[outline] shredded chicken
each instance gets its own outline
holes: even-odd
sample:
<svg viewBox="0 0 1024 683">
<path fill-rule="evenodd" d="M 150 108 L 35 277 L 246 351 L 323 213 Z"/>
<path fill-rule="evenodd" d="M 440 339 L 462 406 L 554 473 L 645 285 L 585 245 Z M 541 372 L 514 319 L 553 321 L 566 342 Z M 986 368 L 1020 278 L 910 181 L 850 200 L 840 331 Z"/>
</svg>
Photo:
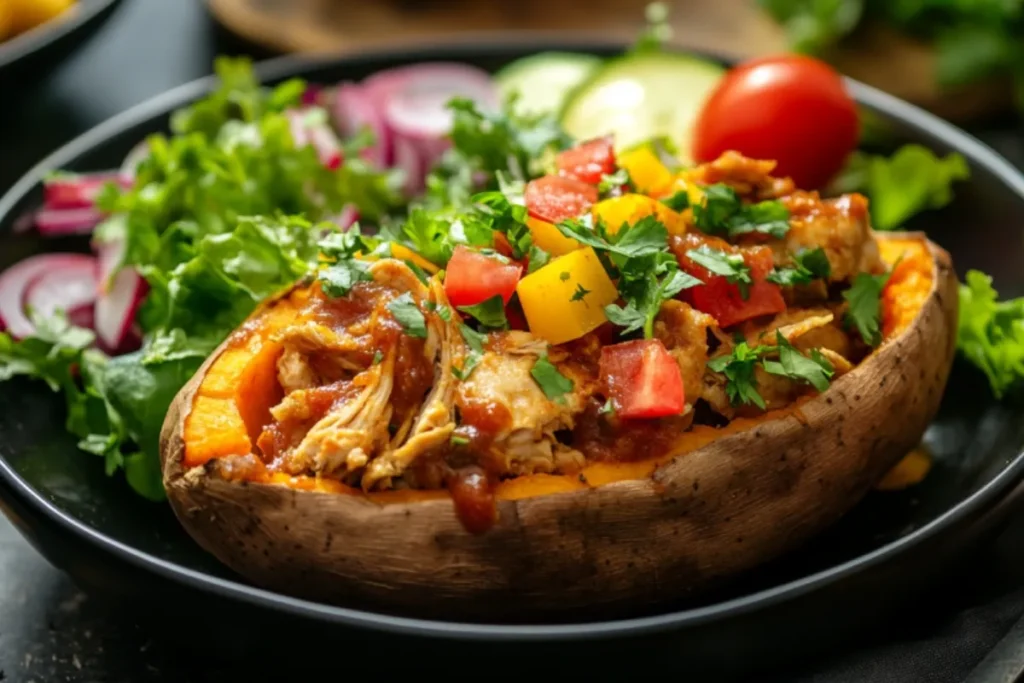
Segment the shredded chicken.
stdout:
<svg viewBox="0 0 1024 683">
<path fill-rule="evenodd" d="M 464 346 L 457 324 L 458 316 L 453 314 L 446 323 L 440 316 L 432 316 L 428 323 L 427 355 L 433 360 L 437 358 L 432 388 L 414 419 L 398 430 L 387 451 L 370 462 L 362 478 L 362 487 L 367 490 L 378 485 L 385 488 L 391 485 L 393 478 L 401 475 L 414 461 L 447 445 L 455 426 L 453 412 L 456 380 L 453 370 L 453 361 L 464 357 Z M 451 308 L 440 282 L 435 279 L 431 284 L 429 300 L 439 307 Z"/>
<path fill-rule="evenodd" d="M 275 339 L 285 347 L 278 362 L 278 376 L 286 396 L 270 411 L 276 422 L 302 435 L 298 443 L 288 442 L 281 467 L 293 474 L 314 472 L 322 476 L 359 477 L 367 489 L 379 483 L 386 486 L 418 457 L 446 441 L 454 427 L 452 416 L 454 381 L 451 370 L 453 356 L 461 353 L 461 338 L 453 321 L 458 320 L 436 278 L 428 289 L 403 262 L 383 258 L 369 268 L 374 287 L 358 283 L 349 296 L 345 316 L 338 320 L 313 318 L 283 330 Z M 397 338 L 396 323 L 387 311 L 387 304 L 407 292 L 422 309 L 428 301 L 435 307 L 424 314 L 428 337 L 422 342 L 422 359 L 405 359 L 406 364 L 420 362 L 435 368 L 430 390 L 424 399 L 415 398 L 412 412 L 396 416 L 393 401 L 403 378 L 396 376 L 401 345 L 393 342 L 381 348 L 381 340 Z M 449 309 L 448 323 L 436 312 L 442 306 Z"/>
<path fill-rule="evenodd" d="M 664 344 L 679 366 L 684 387 L 697 387 L 701 385 L 708 358 L 708 330 L 717 327 L 714 318 L 693 308 L 689 305 L 680 301 L 673 300 L 663 303 L 654 325 L 654 336 Z M 690 388 L 687 394 L 689 407 L 700 396 Z"/>
<path fill-rule="evenodd" d="M 884 270 L 877 244 L 871 232 L 867 201 L 862 195 L 853 194 L 831 199 L 822 200 L 816 192 L 797 192 L 782 198 L 783 204 L 790 210 L 790 228 L 783 241 L 772 244 L 777 262 L 784 263 L 789 260 L 788 254 L 797 253 L 805 249 L 822 248 L 828 258 L 831 270 L 829 282 L 840 282 L 852 280 L 860 272 L 878 273 Z"/>
<path fill-rule="evenodd" d="M 710 184 L 723 183 L 733 188 L 741 196 L 749 200 L 758 201 L 777 198 L 791 193 L 796 189 L 790 178 L 778 178 L 770 175 L 777 165 L 776 161 L 751 159 L 733 151 L 727 151 L 714 161 L 698 166 L 684 174 L 684 179 L 701 184 Z"/>
<path fill-rule="evenodd" d="M 560 363 L 554 352 L 549 358 L 563 374 L 573 380 L 573 389 L 556 401 L 547 397 L 531 374 L 537 359 L 548 351 L 547 343 L 525 332 L 513 331 L 503 333 L 486 352 L 468 379 L 460 384 L 456 391 L 456 403 L 472 428 L 473 406 L 487 406 L 490 412 L 498 411 L 504 419 L 501 425 L 488 425 L 490 446 L 486 455 L 492 469 L 509 474 L 562 471 L 577 468 L 585 462 L 582 454 L 559 443 L 556 438 L 556 432 L 573 429 L 576 415 L 584 409 L 587 397 L 593 392 L 593 382 L 586 374 L 579 372 L 569 364 Z"/>
</svg>

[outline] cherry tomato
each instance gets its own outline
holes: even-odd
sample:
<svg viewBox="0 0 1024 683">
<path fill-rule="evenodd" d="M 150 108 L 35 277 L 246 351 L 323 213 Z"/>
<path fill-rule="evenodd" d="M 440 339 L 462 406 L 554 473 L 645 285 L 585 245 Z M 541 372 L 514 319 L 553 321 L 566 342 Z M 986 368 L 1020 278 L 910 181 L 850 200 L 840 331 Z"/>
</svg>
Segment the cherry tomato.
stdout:
<svg viewBox="0 0 1024 683">
<path fill-rule="evenodd" d="M 698 162 L 710 162 L 726 151 L 733 150 L 751 158 L 777 160 L 776 176 L 790 176 L 799 188 L 817 189 L 823 186 L 839 171 L 858 141 L 858 120 L 856 106 L 838 73 L 824 62 L 805 56 L 787 55 L 757 59 L 743 63 L 730 70 L 705 104 L 694 126 L 693 155 Z"/>
<path fill-rule="evenodd" d="M 506 305 L 515 291 L 522 272 L 522 265 L 514 262 L 504 262 L 498 259 L 459 245 L 455 249 L 446 269 L 444 284 L 445 292 L 452 306 L 469 306 L 481 303 L 495 296 L 500 296 Z"/>
<path fill-rule="evenodd" d="M 766 280 L 773 267 L 773 254 L 769 247 L 750 247 L 739 250 L 720 239 L 688 232 L 681 240 L 672 245 L 682 269 L 705 283 L 685 290 L 682 295 L 693 307 L 715 318 L 721 328 L 726 328 L 749 319 L 785 311 L 786 304 L 779 286 Z M 744 261 L 749 268 L 752 281 L 744 298 L 738 285 L 729 282 L 725 276 L 716 275 L 689 259 L 684 253 L 705 244 L 714 249 L 731 253 L 742 253 Z"/>
<path fill-rule="evenodd" d="M 615 173 L 616 167 L 616 161 L 614 152 L 612 136 L 606 136 L 581 143 L 573 148 L 560 152 L 557 156 L 556 163 L 559 171 L 559 175 L 580 180 L 589 184 L 596 185 L 601 181 L 602 175 Z"/>
<path fill-rule="evenodd" d="M 549 175 L 531 181 L 527 184 L 524 194 L 524 201 L 530 215 L 550 223 L 555 223 L 584 214 L 598 200 L 598 192 L 596 187 L 573 178 Z"/>
<path fill-rule="evenodd" d="M 612 400 L 617 416 L 628 419 L 641 419 L 662 417 L 681 414 L 685 405 L 685 393 L 679 366 L 659 339 L 643 339 L 602 347 L 599 363 L 600 376 L 606 395 Z"/>
</svg>

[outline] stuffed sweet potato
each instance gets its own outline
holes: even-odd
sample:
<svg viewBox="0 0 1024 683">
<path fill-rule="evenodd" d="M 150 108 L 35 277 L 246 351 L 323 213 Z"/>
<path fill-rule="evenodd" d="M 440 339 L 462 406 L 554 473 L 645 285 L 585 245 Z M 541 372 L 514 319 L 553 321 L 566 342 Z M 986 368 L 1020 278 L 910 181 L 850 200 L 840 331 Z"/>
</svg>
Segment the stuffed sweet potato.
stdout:
<svg viewBox="0 0 1024 683">
<path fill-rule="evenodd" d="M 529 183 L 524 208 L 488 195 L 462 219 L 474 232 L 431 261 L 410 248 L 349 234 L 333 241 L 319 275 L 267 302 L 211 356 L 173 403 L 160 438 L 164 481 L 176 514 L 201 546 L 256 584 L 328 602 L 389 604 L 412 611 L 443 611 L 467 616 L 536 615 L 596 607 L 619 608 L 687 595 L 788 551 L 841 517 L 918 441 L 940 401 L 955 349 L 956 281 L 948 255 L 919 234 L 871 232 L 865 199 L 858 194 L 825 200 L 770 175 L 773 164 L 731 155 L 682 173 L 652 172 L 648 155 L 618 161 L 630 170 L 634 185 L 601 200 L 598 190 L 565 173 Z"/>
</svg>

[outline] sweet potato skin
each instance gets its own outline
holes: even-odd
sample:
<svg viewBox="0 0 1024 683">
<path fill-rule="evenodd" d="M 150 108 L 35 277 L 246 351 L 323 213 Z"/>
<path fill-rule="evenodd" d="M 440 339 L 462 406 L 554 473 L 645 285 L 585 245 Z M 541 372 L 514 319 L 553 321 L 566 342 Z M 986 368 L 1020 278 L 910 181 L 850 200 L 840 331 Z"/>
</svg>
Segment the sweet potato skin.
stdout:
<svg viewBox="0 0 1024 683">
<path fill-rule="evenodd" d="M 499 521 L 489 533 L 475 536 L 464 531 L 447 496 L 383 504 L 363 496 L 301 491 L 287 486 L 233 483 L 206 476 L 203 467 L 184 472 L 182 426 L 196 390 L 215 353 L 173 403 L 160 438 L 164 480 L 173 509 L 186 529 L 201 546 L 255 584 L 288 594 L 348 606 L 382 606 L 412 614 L 466 618 L 534 619 L 587 612 L 618 613 L 692 594 L 789 551 L 838 520 L 916 444 L 938 408 L 955 351 L 957 284 L 948 253 L 929 242 L 934 268 L 931 291 L 913 324 L 796 411 L 767 416 L 755 426 L 723 437 L 660 465 L 648 479 L 623 481 L 558 494 L 499 501 Z M 892 237 L 925 240 L 922 236 L 903 233 Z"/>
</svg>

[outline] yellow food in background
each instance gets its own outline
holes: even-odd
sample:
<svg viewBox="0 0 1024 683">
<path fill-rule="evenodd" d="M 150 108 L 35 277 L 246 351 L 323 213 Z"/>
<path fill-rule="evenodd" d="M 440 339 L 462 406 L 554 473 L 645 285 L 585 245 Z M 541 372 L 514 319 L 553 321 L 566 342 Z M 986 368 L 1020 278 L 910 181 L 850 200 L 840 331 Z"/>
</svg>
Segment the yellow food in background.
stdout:
<svg viewBox="0 0 1024 683">
<path fill-rule="evenodd" d="M 929 453 L 921 446 L 911 451 L 885 475 L 876 487 L 877 490 L 886 491 L 902 490 L 921 482 L 930 470 L 932 465 L 932 459 Z"/>
<path fill-rule="evenodd" d="M 0 0 L 0 40 L 11 38 L 19 34 L 30 30 L 59 16 L 76 4 L 77 0 Z"/>
</svg>

